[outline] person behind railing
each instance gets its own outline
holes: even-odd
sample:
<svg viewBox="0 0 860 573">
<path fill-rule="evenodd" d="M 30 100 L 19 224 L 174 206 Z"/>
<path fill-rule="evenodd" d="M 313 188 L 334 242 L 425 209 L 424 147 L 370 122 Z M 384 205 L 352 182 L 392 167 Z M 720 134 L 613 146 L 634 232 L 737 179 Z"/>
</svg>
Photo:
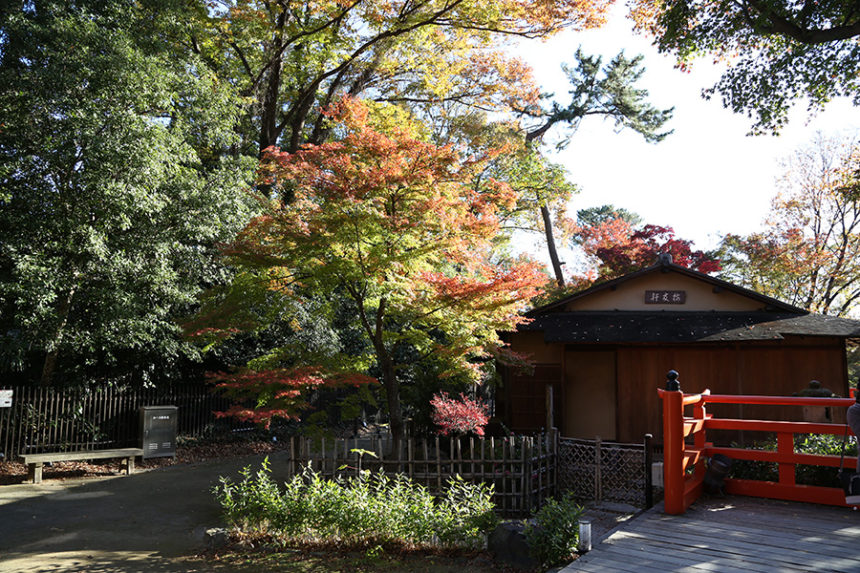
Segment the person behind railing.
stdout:
<svg viewBox="0 0 860 573">
<path fill-rule="evenodd" d="M 847 423 L 855 435 L 855 440 L 860 440 L 860 390 L 855 393 L 855 403 L 848 408 L 846 416 Z M 858 457 L 856 472 L 860 473 L 860 454 Z M 858 451 L 860 451 L 860 441 L 858 444 Z"/>
</svg>

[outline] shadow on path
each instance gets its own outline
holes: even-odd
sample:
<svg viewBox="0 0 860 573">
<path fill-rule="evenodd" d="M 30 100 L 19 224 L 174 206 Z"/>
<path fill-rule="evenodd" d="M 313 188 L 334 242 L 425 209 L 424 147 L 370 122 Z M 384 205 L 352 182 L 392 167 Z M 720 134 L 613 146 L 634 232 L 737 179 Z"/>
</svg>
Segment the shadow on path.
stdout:
<svg viewBox="0 0 860 573">
<path fill-rule="evenodd" d="M 67 481 L 47 480 L 38 485 L 26 484 L 0 486 L 0 572 L 25 571 L 67 571 L 108 572 L 149 571 L 154 572 L 197 571 L 196 566 L 179 558 L 201 552 L 205 547 L 205 529 L 222 525 L 220 511 L 211 490 L 219 482 L 219 476 L 238 477 L 239 469 L 249 465 L 256 470 L 264 456 L 250 456 L 241 458 L 167 467 L 125 476 L 97 479 Z M 269 454 L 274 478 L 279 481 L 286 478 L 286 451 Z"/>
</svg>

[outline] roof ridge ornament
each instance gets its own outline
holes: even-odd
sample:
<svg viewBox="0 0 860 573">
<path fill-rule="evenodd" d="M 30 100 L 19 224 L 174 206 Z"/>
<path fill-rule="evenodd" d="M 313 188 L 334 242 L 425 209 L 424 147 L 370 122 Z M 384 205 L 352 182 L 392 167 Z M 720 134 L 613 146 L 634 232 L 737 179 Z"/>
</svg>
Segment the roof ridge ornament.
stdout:
<svg viewBox="0 0 860 573">
<path fill-rule="evenodd" d="M 673 259 L 671 253 L 660 253 L 657 260 L 658 264 L 664 266 L 669 266 L 673 264 Z"/>
</svg>

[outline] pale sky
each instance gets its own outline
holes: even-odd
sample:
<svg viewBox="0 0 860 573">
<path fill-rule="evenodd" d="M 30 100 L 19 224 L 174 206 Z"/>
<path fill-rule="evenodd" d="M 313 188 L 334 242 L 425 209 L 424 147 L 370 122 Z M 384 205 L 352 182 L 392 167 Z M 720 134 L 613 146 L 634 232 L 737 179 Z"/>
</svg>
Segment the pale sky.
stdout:
<svg viewBox="0 0 860 573">
<path fill-rule="evenodd" d="M 690 74 L 675 69 L 673 57 L 658 54 L 649 39 L 633 33 L 623 5 L 617 5 L 606 27 L 588 32 L 566 32 L 545 43 L 534 41 L 521 44 L 517 54 L 533 66 L 536 78 L 544 91 L 554 92 L 560 100 L 567 92 L 567 81 L 560 64 L 573 61 L 576 48 L 581 45 L 584 53 L 602 55 L 605 63 L 623 49 L 628 57 L 643 53 L 646 71 L 640 85 L 649 91 L 652 103 L 659 108 L 676 107 L 670 126 L 675 132 L 659 144 L 648 144 L 635 131 L 614 132 L 614 124 L 596 119 L 586 121 L 573 137 L 568 147 L 553 158 L 567 168 L 570 179 L 581 187 L 569 206 L 571 214 L 579 209 L 611 203 L 642 215 L 644 222 L 673 227 L 679 237 L 693 241 L 698 249 L 714 248 L 725 233 L 747 234 L 760 228 L 776 190 L 775 181 L 781 172 L 780 161 L 811 140 L 817 130 L 827 135 L 860 134 L 860 110 L 846 101 L 834 101 L 818 117 L 808 118 L 804 102 L 800 102 L 780 136 L 746 136 L 753 120 L 724 109 L 718 99 L 707 101 L 700 96 L 702 89 L 712 86 L 721 74 L 706 58 L 696 62 Z M 546 247 L 538 245 L 528 250 L 540 255 Z"/>
</svg>

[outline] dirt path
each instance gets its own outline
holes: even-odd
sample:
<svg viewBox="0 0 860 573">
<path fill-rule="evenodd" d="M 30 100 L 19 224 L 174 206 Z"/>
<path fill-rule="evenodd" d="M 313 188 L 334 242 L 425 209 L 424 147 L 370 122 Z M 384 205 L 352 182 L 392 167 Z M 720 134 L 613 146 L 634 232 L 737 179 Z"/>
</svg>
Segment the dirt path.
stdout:
<svg viewBox="0 0 860 573">
<path fill-rule="evenodd" d="M 182 558 L 205 549 L 205 530 L 222 523 L 211 490 L 222 475 L 236 476 L 238 471 L 247 464 L 258 467 L 263 455 L 160 468 L 127 476 L 81 480 L 46 480 L 40 485 L 24 484 L 1 486 L 0 492 L 0 572 L 45 572 L 52 571 L 100 573 L 145 571 L 149 572 L 212 571 L 212 566 L 189 563 Z M 281 479 L 279 467 L 284 468 L 285 452 L 270 454 L 274 478 Z"/>
<path fill-rule="evenodd" d="M 73 479 L 51 479 L 49 473 L 40 485 L 22 484 L 0 486 L 0 573 L 24 572 L 119 573 L 147 572 L 158 573 L 228 573 L 258 571 L 260 565 L 242 566 L 238 563 L 205 561 L 194 556 L 206 548 L 206 528 L 221 526 L 222 519 L 211 490 L 223 475 L 238 478 L 238 472 L 245 466 L 259 467 L 264 455 L 250 455 L 156 468 L 126 476 Z M 582 518 L 592 521 L 595 544 L 609 530 L 630 518 L 632 512 L 626 507 L 591 507 Z M 287 451 L 268 453 L 275 481 L 286 480 Z M 447 571 L 498 571 L 492 564 L 471 564 L 437 569 Z M 310 565 L 308 571 L 329 570 L 328 565 L 341 565 L 334 563 Z M 357 571 L 352 561 L 346 558 L 343 570 Z M 281 569 L 273 570 L 302 571 L 306 569 L 285 566 Z M 419 568 L 402 571 L 427 570 L 418 560 Z"/>
</svg>

